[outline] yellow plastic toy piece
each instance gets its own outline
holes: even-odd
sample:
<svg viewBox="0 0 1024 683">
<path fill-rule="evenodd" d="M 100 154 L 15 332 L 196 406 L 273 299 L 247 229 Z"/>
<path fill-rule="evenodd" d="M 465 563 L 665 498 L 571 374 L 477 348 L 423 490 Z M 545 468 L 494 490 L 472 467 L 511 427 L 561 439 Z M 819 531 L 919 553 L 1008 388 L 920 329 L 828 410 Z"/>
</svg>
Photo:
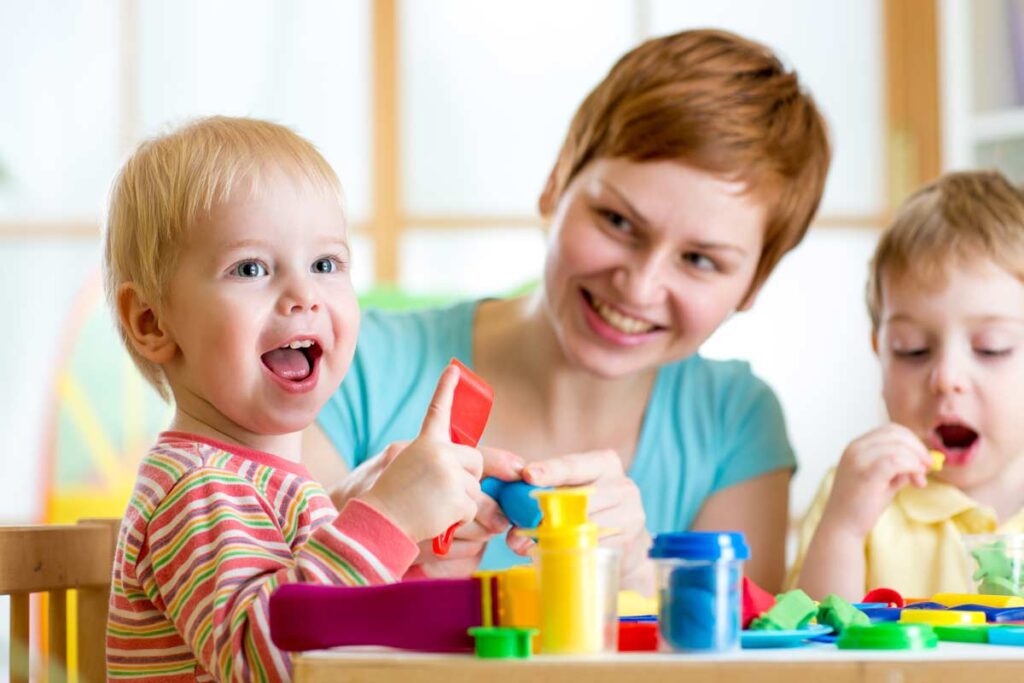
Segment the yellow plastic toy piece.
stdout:
<svg viewBox="0 0 1024 683">
<path fill-rule="evenodd" d="M 501 626 L 524 628 L 538 628 L 540 624 L 539 607 L 539 591 L 536 568 L 530 565 L 512 567 L 498 574 L 499 602 L 499 622 Z"/>
<path fill-rule="evenodd" d="M 625 617 L 645 616 L 658 614 L 658 603 L 657 598 L 648 598 L 635 591 L 627 590 L 619 592 L 617 601 L 618 607 L 618 617 Z"/>
<path fill-rule="evenodd" d="M 994 595 L 972 594 L 941 593 L 933 596 L 930 601 L 951 607 L 967 604 L 972 604 L 986 607 L 995 608 L 1024 607 L 1024 598 L 1010 596 Z"/>
<path fill-rule="evenodd" d="M 973 611 L 938 610 L 920 609 L 904 609 L 901 614 L 900 623 L 918 623 L 942 626 L 951 625 L 973 625 L 986 623 L 986 616 L 984 612 Z"/>
<path fill-rule="evenodd" d="M 541 651 L 550 654 L 584 654 L 600 652 L 603 646 L 603 630 L 597 560 L 598 528 L 586 518 L 589 489 L 536 490 L 533 495 L 539 500 L 543 520 L 536 532 L 539 562 Z"/>
<path fill-rule="evenodd" d="M 930 450 L 929 454 L 932 460 L 931 467 L 931 471 L 936 472 L 941 471 L 944 465 L 945 455 L 941 451 L 935 450 Z"/>
</svg>

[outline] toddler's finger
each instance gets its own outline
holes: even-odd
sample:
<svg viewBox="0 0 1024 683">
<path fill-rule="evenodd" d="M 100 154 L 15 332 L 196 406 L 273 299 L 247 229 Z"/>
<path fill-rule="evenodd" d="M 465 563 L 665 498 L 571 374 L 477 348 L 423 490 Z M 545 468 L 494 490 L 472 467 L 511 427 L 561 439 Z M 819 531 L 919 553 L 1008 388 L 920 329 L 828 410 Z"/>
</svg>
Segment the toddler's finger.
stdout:
<svg viewBox="0 0 1024 683">
<path fill-rule="evenodd" d="M 508 520 L 495 500 L 481 491 L 479 494 L 474 496 L 478 508 L 476 520 L 477 525 L 482 527 L 492 534 L 499 533 L 508 528 L 509 524 Z"/>
<path fill-rule="evenodd" d="M 458 383 L 460 372 L 457 366 L 449 365 L 440 377 L 433 396 L 427 410 L 419 436 L 440 441 L 450 441 L 451 411 L 455 389 Z"/>
<path fill-rule="evenodd" d="M 452 444 L 449 448 L 449 452 L 455 457 L 456 461 L 463 471 L 479 482 L 483 474 L 483 459 L 481 453 L 478 449 L 468 446 Z"/>
<path fill-rule="evenodd" d="M 484 542 L 477 540 L 468 540 L 458 539 L 458 533 L 445 557 L 446 559 L 455 560 L 473 558 L 481 554 L 485 546 Z"/>
</svg>

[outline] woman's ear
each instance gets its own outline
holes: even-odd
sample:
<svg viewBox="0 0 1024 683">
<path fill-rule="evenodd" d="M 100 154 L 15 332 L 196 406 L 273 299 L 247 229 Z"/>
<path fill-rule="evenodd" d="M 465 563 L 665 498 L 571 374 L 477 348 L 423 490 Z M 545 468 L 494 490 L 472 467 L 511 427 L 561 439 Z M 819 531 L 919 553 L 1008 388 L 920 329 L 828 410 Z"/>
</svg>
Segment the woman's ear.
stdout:
<svg viewBox="0 0 1024 683">
<path fill-rule="evenodd" d="M 543 190 L 538 201 L 538 208 L 541 216 L 545 218 L 549 217 L 553 214 L 557 204 L 558 198 L 556 195 L 556 188 L 555 169 L 552 170 L 547 179 Z"/>
<path fill-rule="evenodd" d="M 130 282 L 121 284 L 118 288 L 116 299 L 119 320 L 127 340 L 138 353 L 148 360 L 159 365 L 167 364 L 175 355 L 177 348 L 172 336 L 162 323 L 155 309 L 145 300 L 136 284 Z"/>
</svg>

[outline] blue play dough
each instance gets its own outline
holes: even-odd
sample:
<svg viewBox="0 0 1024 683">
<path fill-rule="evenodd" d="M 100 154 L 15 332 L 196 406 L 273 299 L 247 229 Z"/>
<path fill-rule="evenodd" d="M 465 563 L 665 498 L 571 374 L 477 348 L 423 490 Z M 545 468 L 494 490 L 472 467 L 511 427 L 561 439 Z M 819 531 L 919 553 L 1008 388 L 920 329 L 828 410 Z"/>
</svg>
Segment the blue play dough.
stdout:
<svg viewBox="0 0 1024 683">
<path fill-rule="evenodd" d="M 533 486 L 521 481 L 506 482 L 490 476 L 481 481 L 481 490 L 497 501 L 504 514 L 514 526 L 527 529 L 533 529 L 540 525 L 542 517 L 538 501 L 529 494 L 540 487 Z"/>
<path fill-rule="evenodd" d="M 689 566 L 679 566 L 671 571 L 667 587 L 661 591 L 661 633 L 675 650 L 729 650 L 737 645 L 740 628 L 741 575 L 739 566 L 733 563 L 706 562 Z"/>
</svg>

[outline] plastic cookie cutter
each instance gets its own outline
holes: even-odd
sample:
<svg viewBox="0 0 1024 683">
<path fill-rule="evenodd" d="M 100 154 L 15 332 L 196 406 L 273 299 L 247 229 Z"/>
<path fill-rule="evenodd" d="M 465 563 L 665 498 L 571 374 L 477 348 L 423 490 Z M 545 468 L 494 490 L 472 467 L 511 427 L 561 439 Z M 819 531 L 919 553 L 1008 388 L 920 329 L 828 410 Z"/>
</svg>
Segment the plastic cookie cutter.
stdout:
<svg viewBox="0 0 1024 683">
<path fill-rule="evenodd" d="M 453 443 L 476 447 L 483 432 L 493 404 L 493 390 L 478 376 L 458 360 L 453 358 L 450 364 L 458 367 L 460 372 L 453 398 L 450 427 L 450 437 Z M 434 538 L 433 543 L 433 552 L 438 555 L 446 555 L 451 547 L 455 531 L 459 524 L 453 524 L 445 533 Z"/>
<path fill-rule="evenodd" d="M 451 364 L 459 367 L 460 375 L 453 399 L 450 429 L 450 437 L 453 443 L 474 447 L 478 444 L 486 425 L 493 402 L 493 390 L 477 375 L 456 359 L 452 359 Z M 493 477 L 487 477 L 481 481 L 481 490 L 496 501 L 509 521 L 515 526 L 523 528 L 533 528 L 541 523 L 541 511 L 538 502 L 531 494 L 539 488 L 522 481 L 506 482 Z M 436 555 L 445 555 L 450 549 L 455 531 L 459 525 L 455 524 L 433 541 L 433 549 Z"/>
</svg>

